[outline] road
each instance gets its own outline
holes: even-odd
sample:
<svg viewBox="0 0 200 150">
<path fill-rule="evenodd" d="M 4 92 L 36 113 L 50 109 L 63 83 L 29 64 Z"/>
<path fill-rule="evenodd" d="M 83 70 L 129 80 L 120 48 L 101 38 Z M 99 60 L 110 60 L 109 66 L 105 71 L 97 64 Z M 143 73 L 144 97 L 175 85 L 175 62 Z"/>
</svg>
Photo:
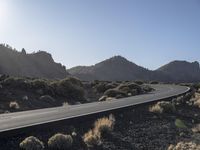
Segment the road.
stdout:
<svg viewBox="0 0 200 150">
<path fill-rule="evenodd" d="M 100 112 L 122 108 L 129 106 L 145 103 L 154 101 L 179 95 L 187 92 L 189 89 L 188 87 L 172 85 L 152 85 L 152 87 L 156 90 L 151 93 L 125 98 L 110 101 L 100 102 L 96 102 L 84 104 L 67 106 L 63 107 L 59 107 L 43 109 L 27 111 L 19 112 L 15 113 L 3 114 L 0 115 L 0 132 L 8 131 L 36 125 L 58 121 L 72 118 L 79 117 L 86 115 L 93 114 Z"/>
</svg>

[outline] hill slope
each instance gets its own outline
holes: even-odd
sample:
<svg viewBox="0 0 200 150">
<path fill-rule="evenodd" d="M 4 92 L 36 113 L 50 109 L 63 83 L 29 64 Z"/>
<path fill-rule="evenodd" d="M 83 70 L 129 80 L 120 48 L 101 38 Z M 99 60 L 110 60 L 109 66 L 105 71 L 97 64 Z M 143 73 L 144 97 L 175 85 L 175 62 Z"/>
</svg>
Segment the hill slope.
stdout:
<svg viewBox="0 0 200 150">
<path fill-rule="evenodd" d="M 0 45 L 0 74 L 6 74 L 16 76 L 25 76 L 32 77 L 51 78 L 65 78 L 68 74 L 64 66 L 60 65 L 62 64 L 55 63 L 52 57 L 49 53 L 42 51 L 40 51 L 36 53 L 30 54 L 26 54 L 26 52 L 25 51 L 21 52 L 16 51 L 11 49 L 10 47 L 2 45 Z"/>
<path fill-rule="evenodd" d="M 200 67 L 198 62 L 192 62 L 192 63 L 185 61 L 173 61 L 163 66 L 158 69 L 157 70 L 164 73 L 169 76 L 173 78 L 175 82 L 187 82 L 200 81 Z"/>
<path fill-rule="evenodd" d="M 156 70 L 152 71 L 144 68 L 135 64 L 120 56 L 116 56 L 101 62 L 93 66 L 80 66 L 69 69 L 69 73 L 83 80 L 112 80 L 110 81 L 117 80 L 145 80 L 149 81 L 150 80 L 154 80 L 166 82 L 191 82 L 200 81 L 200 72 L 199 63 L 197 62 L 191 63 L 184 61 L 175 61 L 168 64 Z"/>
</svg>

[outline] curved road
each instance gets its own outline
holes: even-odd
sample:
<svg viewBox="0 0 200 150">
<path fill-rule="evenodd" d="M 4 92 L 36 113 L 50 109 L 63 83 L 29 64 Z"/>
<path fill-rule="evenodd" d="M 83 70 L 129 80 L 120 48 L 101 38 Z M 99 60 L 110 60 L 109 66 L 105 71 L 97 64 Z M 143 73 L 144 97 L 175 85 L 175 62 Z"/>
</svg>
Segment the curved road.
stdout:
<svg viewBox="0 0 200 150">
<path fill-rule="evenodd" d="M 1 114 L 0 117 L 0 132 L 8 131 L 36 125 L 53 122 L 72 118 L 79 117 L 100 112 L 122 108 L 134 105 L 150 102 L 159 100 L 172 97 L 175 96 L 186 93 L 189 89 L 188 87 L 172 85 L 150 85 L 156 90 L 152 92 L 147 94 L 141 95 L 125 98 L 109 101 L 101 102 L 96 102 L 84 104 L 61 107 L 43 109 L 28 111 L 6 114 Z"/>
</svg>

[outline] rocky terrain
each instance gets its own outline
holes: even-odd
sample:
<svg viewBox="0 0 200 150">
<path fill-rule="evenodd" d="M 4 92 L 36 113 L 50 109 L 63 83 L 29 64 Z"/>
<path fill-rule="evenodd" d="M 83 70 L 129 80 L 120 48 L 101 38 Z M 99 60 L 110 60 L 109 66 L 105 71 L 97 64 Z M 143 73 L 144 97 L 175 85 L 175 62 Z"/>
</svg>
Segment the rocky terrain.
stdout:
<svg viewBox="0 0 200 150">
<path fill-rule="evenodd" d="M 89 150 L 142 150 L 140 149 L 149 150 L 198 150 L 200 146 L 200 130 L 199 126 L 200 120 L 200 94 L 197 88 L 186 95 L 165 101 L 157 102 L 149 104 L 137 106 L 124 110 L 119 110 L 111 115 L 107 114 L 103 114 L 89 119 L 77 120 L 60 124 L 60 126 L 31 131 L 8 139 L 4 139 L 0 140 L 1 147 L 7 150 L 7 149 L 14 150 L 19 149 L 19 146 L 23 147 L 35 142 L 33 146 L 37 145 L 41 147 L 41 149 L 52 149 L 52 145 L 54 149 Z M 62 146 L 54 145 L 59 142 Z M 28 143 L 26 137 L 30 138 Z M 28 136 L 35 136 L 31 137 Z"/>
<path fill-rule="evenodd" d="M 111 58 L 96 64 L 92 66 L 80 66 L 69 69 L 68 72 L 74 76 L 78 77 L 82 80 L 104 80 L 113 81 L 120 80 L 118 81 L 131 80 L 138 80 L 151 81 L 153 80 L 165 82 L 195 82 L 200 81 L 200 70 L 199 63 L 197 62 L 189 63 L 191 62 L 181 61 L 175 61 L 163 66 L 156 70 L 149 70 L 143 67 L 139 66 L 134 63 L 129 61 L 121 56 L 115 56 Z"/>
<path fill-rule="evenodd" d="M 58 63 L 55 63 L 51 55 L 51 54 L 48 53 L 44 51 L 39 51 L 35 53 L 27 54 L 24 48 L 21 52 L 19 52 L 13 49 L 8 45 L 1 44 L 0 47 L 0 74 L 5 74 L 15 76 L 37 77 L 40 78 L 61 79 L 66 77 L 69 75 L 66 70 L 64 66 Z"/>
</svg>

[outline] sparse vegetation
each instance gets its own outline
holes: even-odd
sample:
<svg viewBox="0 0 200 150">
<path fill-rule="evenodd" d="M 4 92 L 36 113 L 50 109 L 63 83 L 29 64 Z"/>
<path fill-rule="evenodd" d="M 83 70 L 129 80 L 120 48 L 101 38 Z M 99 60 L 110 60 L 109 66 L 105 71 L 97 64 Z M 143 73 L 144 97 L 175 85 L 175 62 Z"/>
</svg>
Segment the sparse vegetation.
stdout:
<svg viewBox="0 0 200 150">
<path fill-rule="evenodd" d="M 150 84 L 159 84 L 159 82 L 157 81 L 151 81 Z"/>
<path fill-rule="evenodd" d="M 95 122 L 93 131 L 97 134 L 99 134 L 100 137 L 110 134 L 113 130 L 115 122 L 115 119 L 113 115 L 112 115 L 108 118 L 106 117 L 99 119 Z"/>
<path fill-rule="evenodd" d="M 48 142 L 48 147 L 53 150 L 63 150 L 67 149 L 71 147 L 73 143 L 73 137 L 72 139 L 71 135 L 66 135 L 58 133 L 59 134 L 56 134 L 49 139 Z"/>
<path fill-rule="evenodd" d="M 196 133 L 200 133 L 200 124 L 196 124 L 198 125 L 195 125 L 192 129 L 193 132 Z"/>
<path fill-rule="evenodd" d="M 20 108 L 19 104 L 15 101 L 11 101 L 9 104 L 9 108 L 13 110 L 18 110 Z"/>
<path fill-rule="evenodd" d="M 199 150 L 200 149 L 200 145 L 197 144 L 193 142 L 180 142 L 178 143 L 176 144 L 178 145 L 170 145 L 168 149 L 169 150 Z"/>
<path fill-rule="evenodd" d="M 110 89 L 108 90 L 103 94 L 109 97 L 116 97 L 120 95 L 120 96 L 125 97 L 127 96 L 125 92 L 120 91 L 116 89 Z"/>
<path fill-rule="evenodd" d="M 95 134 L 93 130 L 89 130 L 88 132 L 84 134 L 83 139 L 83 140 L 88 147 L 95 147 L 101 145 L 101 143 L 102 143 L 100 138 L 98 134 L 97 136 L 96 132 Z"/>
<path fill-rule="evenodd" d="M 176 119 L 175 122 L 176 127 L 182 129 L 186 129 L 187 127 L 183 121 L 179 119 Z"/>
<path fill-rule="evenodd" d="M 113 131 L 115 122 L 115 119 L 113 115 L 110 115 L 109 118 L 105 117 L 101 118 L 96 121 L 95 120 L 94 127 L 94 128 L 90 130 L 86 133 L 85 133 L 83 137 L 83 141 L 85 142 L 88 147 L 93 147 L 101 145 L 102 142 L 101 139 L 108 135 Z"/>
<path fill-rule="evenodd" d="M 20 148 L 26 150 L 43 150 L 44 148 L 44 143 L 37 138 L 33 136 L 29 136 L 31 137 L 28 137 L 21 142 L 20 144 Z"/>
<path fill-rule="evenodd" d="M 85 99 L 84 98 L 84 89 L 83 89 L 81 81 L 75 78 L 66 78 L 62 80 L 61 80 L 51 83 L 51 85 L 55 91 L 56 94 L 59 95 L 63 96 L 67 98 L 81 100 Z"/>
<path fill-rule="evenodd" d="M 176 111 L 176 109 L 174 105 L 175 104 L 173 104 L 170 102 L 164 101 L 160 101 L 162 102 L 158 102 L 154 105 L 149 108 L 150 113 L 151 112 L 158 113 L 172 113 Z"/>
</svg>

